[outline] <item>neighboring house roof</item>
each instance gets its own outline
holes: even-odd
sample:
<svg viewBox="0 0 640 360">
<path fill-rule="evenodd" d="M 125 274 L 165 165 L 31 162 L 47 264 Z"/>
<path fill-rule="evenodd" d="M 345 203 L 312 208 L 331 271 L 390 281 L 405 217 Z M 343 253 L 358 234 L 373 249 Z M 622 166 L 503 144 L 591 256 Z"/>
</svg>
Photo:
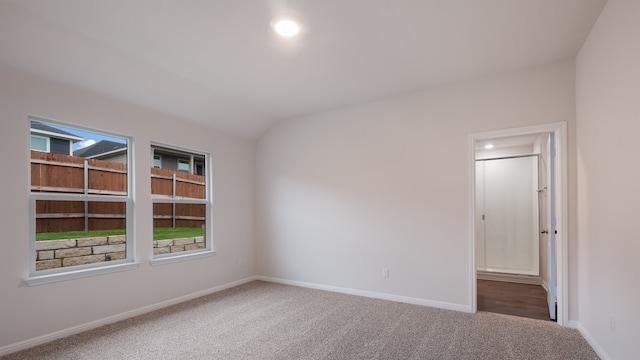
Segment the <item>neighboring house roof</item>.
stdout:
<svg viewBox="0 0 640 360">
<path fill-rule="evenodd" d="M 51 137 L 55 137 L 70 140 L 74 142 L 85 140 L 79 136 L 57 128 L 32 120 L 30 124 L 31 132 L 36 134 L 45 135 Z"/>
<path fill-rule="evenodd" d="M 102 156 L 111 155 L 126 150 L 127 146 L 125 143 L 121 143 L 107 140 L 102 140 L 87 147 L 79 149 L 73 152 L 73 156 L 76 156 L 88 158 L 96 158 Z"/>
</svg>

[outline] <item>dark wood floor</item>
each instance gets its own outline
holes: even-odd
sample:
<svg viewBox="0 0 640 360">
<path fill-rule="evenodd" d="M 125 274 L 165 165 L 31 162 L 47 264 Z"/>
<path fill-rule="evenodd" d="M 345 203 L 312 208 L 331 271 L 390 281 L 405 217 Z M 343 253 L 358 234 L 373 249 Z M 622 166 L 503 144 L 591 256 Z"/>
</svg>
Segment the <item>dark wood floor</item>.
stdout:
<svg viewBox="0 0 640 360">
<path fill-rule="evenodd" d="M 477 299 L 478 311 L 486 311 L 543 320 L 550 320 L 546 297 L 548 293 L 539 285 L 523 284 L 497 281 L 481 280 L 477 280 Z"/>
</svg>

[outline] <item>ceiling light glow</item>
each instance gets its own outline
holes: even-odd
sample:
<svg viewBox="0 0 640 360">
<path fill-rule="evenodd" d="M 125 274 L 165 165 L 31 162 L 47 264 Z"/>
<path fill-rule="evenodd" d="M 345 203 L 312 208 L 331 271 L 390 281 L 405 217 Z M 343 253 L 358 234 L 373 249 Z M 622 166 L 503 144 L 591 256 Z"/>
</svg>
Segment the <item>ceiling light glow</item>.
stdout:
<svg viewBox="0 0 640 360">
<path fill-rule="evenodd" d="M 292 37 L 298 34 L 300 30 L 299 25 L 294 21 L 290 19 L 282 19 L 275 22 L 274 26 L 274 30 L 280 35 L 286 37 Z"/>
<path fill-rule="evenodd" d="M 495 146 L 492 144 L 487 144 L 483 147 L 486 149 L 491 149 Z"/>
</svg>

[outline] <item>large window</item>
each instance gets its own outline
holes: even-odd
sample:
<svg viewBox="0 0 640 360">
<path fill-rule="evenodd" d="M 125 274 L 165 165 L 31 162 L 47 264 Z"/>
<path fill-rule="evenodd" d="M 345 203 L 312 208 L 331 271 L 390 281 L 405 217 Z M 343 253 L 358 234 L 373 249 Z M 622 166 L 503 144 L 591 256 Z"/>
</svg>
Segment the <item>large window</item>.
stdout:
<svg viewBox="0 0 640 360">
<path fill-rule="evenodd" d="M 160 168 L 152 167 L 151 172 L 151 188 L 153 205 L 154 247 L 154 260 L 161 262 L 166 259 L 174 259 L 197 254 L 212 252 L 212 225 L 210 220 L 212 204 L 211 196 L 210 173 L 208 166 L 208 155 L 202 152 L 159 144 L 151 144 L 151 151 L 154 158 L 161 155 L 164 164 L 175 167 Z M 190 165 L 196 163 L 200 164 L 200 174 L 193 173 L 194 167 Z"/>
<path fill-rule="evenodd" d="M 29 279 L 35 283 L 44 278 L 53 279 L 58 275 L 89 274 L 93 270 L 108 267 L 113 269 L 133 262 L 131 168 L 130 140 L 122 136 L 35 119 L 30 119 L 31 128 L 47 126 L 51 139 L 60 134 L 75 155 L 57 154 L 31 150 L 30 162 L 31 186 L 30 193 L 31 262 Z M 126 163 L 110 161 L 108 156 L 100 153 L 105 142 L 115 142 L 126 151 Z M 31 136 L 31 146 L 39 150 L 37 141 Z"/>
</svg>

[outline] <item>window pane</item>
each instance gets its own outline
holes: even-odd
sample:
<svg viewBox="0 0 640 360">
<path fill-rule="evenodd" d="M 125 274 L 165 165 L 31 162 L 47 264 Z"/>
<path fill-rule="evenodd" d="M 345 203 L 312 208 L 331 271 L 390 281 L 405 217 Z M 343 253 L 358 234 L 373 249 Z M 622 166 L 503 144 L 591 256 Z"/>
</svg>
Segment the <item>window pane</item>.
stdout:
<svg viewBox="0 0 640 360">
<path fill-rule="evenodd" d="M 161 168 L 161 157 L 157 155 L 154 155 L 153 162 L 153 167 L 156 168 Z"/>
<path fill-rule="evenodd" d="M 154 241 L 154 255 L 157 255 L 203 249 L 206 247 L 205 236 L 206 204 L 161 203 L 153 203 Z"/>
<path fill-rule="evenodd" d="M 127 162 L 128 143 L 126 139 L 106 135 L 96 132 L 89 132 L 37 121 L 31 121 L 31 132 L 37 136 L 32 135 L 32 148 L 34 143 L 34 138 L 39 138 L 45 140 L 45 149 L 47 140 L 51 143 L 50 153 L 35 151 L 31 151 L 31 192 L 40 192 L 79 194 L 118 195 L 125 197 L 128 193 L 127 185 L 128 181 Z"/>
<path fill-rule="evenodd" d="M 31 136 L 31 149 L 33 150 L 45 152 L 47 151 L 47 139 L 42 137 L 35 136 Z"/>
<path fill-rule="evenodd" d="M 126 202 L 117 202 L 36 200 L 36 227 L 35 232 L 36 248 L 36 271 L 126 259 Z"/>
<path fill-rule="evenodd" d="M 183 172 L 190 172 L 190 165 L 188 160 L 179 159 L 178 162 L 178 169 L 176 170 Z"/>
</svg>

